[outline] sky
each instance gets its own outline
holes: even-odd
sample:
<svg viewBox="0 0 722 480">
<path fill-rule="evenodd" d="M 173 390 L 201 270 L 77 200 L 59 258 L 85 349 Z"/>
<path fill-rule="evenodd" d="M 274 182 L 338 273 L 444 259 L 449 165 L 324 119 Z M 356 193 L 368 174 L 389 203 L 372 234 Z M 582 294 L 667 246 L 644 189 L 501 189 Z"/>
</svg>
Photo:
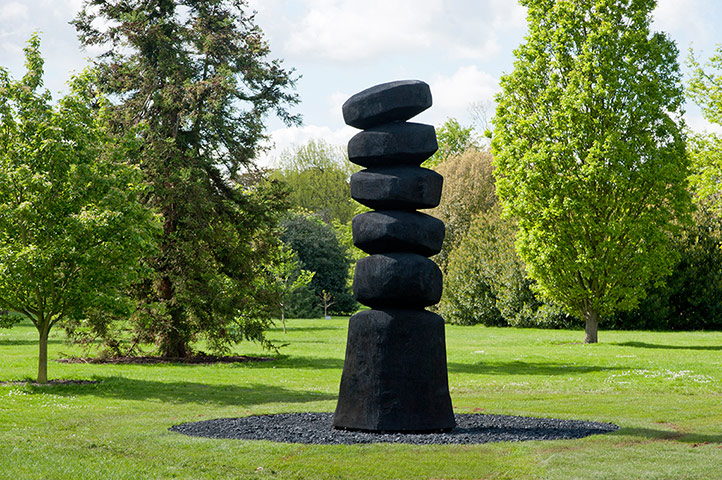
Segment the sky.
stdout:
<svg viewBox="0 0 722 480">
<path fill-rule="evenodd" d="M 288 128 L 276 118 L 268 118 L 267 125 L 272 141 L 269 151 L 258 160 L 268 166 L 284 151 L 297 147 L 312 139 L 322 139 L 331 144 L 343 145 L 358 131 L 343 124 L 341 104 L 353 94 L 377 84 L 402 79 L 420 79 L 430 84 L 434 105 L 413 120 L 438 126 L 453 116 L 463 125 L 478 125 L 493 114 L 493 99 L 499 88 L 499 77 L 513 69 L 513 50 L 523 42 L 526 31 L 526 10 L 511 0 L 248 0 L 249 7 L 257 12 L 256 21 L 263 31 L 270 46 L 272 58 L 282 59 L 285 67 L 294 69 L 298 79 L 295 89 L 301 101 L 292 111 L 303 116 L 303 126 Z M 98 51 L 82 50 L 73 27 L 69 24 L 81 7 L 83 0 L 0 0 L 0 64 L 18 78 L 24 74 L 23 46 L 33 32 L 41 32 L 41 51 L 45 59 L 45 85 L 57 99 L 66 90 L 65 83 L 73 72 L 79 72 Z M 718 27 L 722 22 L 722 3 L 718 0 L 659 0 L 653 15 L 652 30 L 668 33 L 680 50 L 680 62 L 686 72 L 685 59 L 690 48 L 704 61 L 722 41 Z M 705 122 L 695 105 L 687 105 L 686 123 L 695 131 L 717 130 Z"/>
</svg>

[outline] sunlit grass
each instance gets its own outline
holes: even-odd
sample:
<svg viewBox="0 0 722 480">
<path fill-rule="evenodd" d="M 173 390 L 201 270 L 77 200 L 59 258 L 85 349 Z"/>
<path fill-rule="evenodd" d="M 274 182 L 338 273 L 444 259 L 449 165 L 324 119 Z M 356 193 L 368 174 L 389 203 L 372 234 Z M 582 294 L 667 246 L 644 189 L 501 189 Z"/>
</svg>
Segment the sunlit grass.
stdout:
<svg viewBox="0 0 722 480">
<path fill-rule="evenodd" d="M 620 478 L 718 478 L 722 457 L 722 333 L 601 332 L 599 345 L 582 345 L 583 332 L 447 326 L 449 380 L 455 411 L 580 419 L 618 423 L 622 429 L 612 434 L 571 441 L 508 443 L 467 446 L 359 445 L 355 446 L 315 446 L 191 438 L 167 431 L 173 424 L 204 419 L 299 411 L 330 411 L 334 410 L 346 342 L 346 318 L 327 320 L 289 320 L 287 335 L 278 328 L 269 333 L 276 344 L 289 344 L 273 362 L 207 365 L 118 365 L 64 364 L 52 361 L 64 355 L 76 355 L 82 352 L 64 343 L 59 334 L 51 338 L 49 373 L 51 379 L 98 380 L 96 384 L 35 386 L 28 384 L 0 384 L 0 478 L 16 479 L 255 478 L 325 479 L 338 478 L 459 478 Z M 8 330 L 0 330 L 0 382 L 19 381 L 35 376 L 37 332 L 27 323 Z M 235 353 L 247 355 L 269 355 L 253 344 L 240 344 Z"/>
</svg>

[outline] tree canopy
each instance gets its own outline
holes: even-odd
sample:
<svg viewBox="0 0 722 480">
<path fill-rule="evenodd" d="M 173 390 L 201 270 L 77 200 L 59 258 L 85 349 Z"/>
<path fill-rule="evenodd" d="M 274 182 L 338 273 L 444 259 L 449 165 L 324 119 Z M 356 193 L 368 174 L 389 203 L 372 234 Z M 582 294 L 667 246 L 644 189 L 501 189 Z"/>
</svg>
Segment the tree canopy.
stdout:
<svg viewBox="0 0 722 480">
<path fill-rule="evenodd" d="M 690 147 L 693 163 L 693 173 L 691 180 L 698 198 L 707 203 L 711 203 L 718 212 L 722 211 L 722 197 L 719 184 L 722 177 L 722 137 L 714 133 L 698 133 L 691 138 Z M 703 64 L 690 53 L 687 61 L 692 69 L 692 77 L 689 83 L 688 92 L 692 100 L 701 108 L 704 118 L 712 124 L 722 125 L 722 58 L 722 45 L 718 45 L 715 53 L 708 61 Z"/>
<path fill-rule="evenodd" d="M 473 134 L 474 126 L 465 127 L 460 124 L 456 118 L 448 118 L 442 126 L 436 129 L 437 140 L 439 148 L 432 156 L 424 162 L 423 166 L 427 168 L 432 168 L 442 164 L 449 158 L 460 155 L 469 150 L 477 147 Z"/>
<path fill-rule="evenodd" d="M 445 179 L 441 199 L 439 206 L 427 212 L 445 222 L 446 232 L 442 251 L 434 259 L 444 272 L 450 255 L 458 245 L 466 233 L 475 216 L 492 208 L 497 202 L 495 191 L 495 180 L 493 174 L 492 155 L 488 152 L 471 148 L 459 155 L 452 156 L 434 168 Z"/>
<path fill-rule="evenodd" d="M 283 190 L 273 183 L 263 182 L 249 189 L 236 182 L 243 169 L 251 165 L 264 137 L 264 121 L 271 112 L 292 125 L 300 120 L 287 110 L 297 102 L 292 72 L 284 69 L 279 61 L 269 59 L 269 48 L 244 0 L 86 0 L 74 23 L 84 46 L 104 47 L 105 51 L 96 61 L 99 89 L 115 100 L 110 121 L 116 133 L 135 128 L 142 143 L 142 152 L 130 160 L 140 167 L 150 187 L 144 202 L 163 216 L 163 232 L 159 254 L 147 260 L 154 273 L 153 279 L 137 286 L 138 313 L 133 320 L 139 322 L 144 340 L 153 340 L 166 357 L 183 357 L 190 353 L 190 342 L 202 335 L 216 351 L 244 338 L 266 342 L 262 331 L 270 324 L 271 300 L 265 297 L 256 280 L 270 251 L 268 239 L 285 204 Z"/>
<path fill-rule="evenodd" d="M 350 176 L 359 169 L 349 162 L 343 148 L 327 144 L 322 140 L 312 140 L 292 151 L 287 151 L 279 158 L 277 168 L 272 177 L 288 185 L 289 189 L 288 201 L 293 208 L 314 212 L 329 224 L 334 220 L 344 224 L 349 223 L 354 214 L 356 203 L 350 197 Z"/>
<path fill-rule="evenodd" d="M 524 43 L 515 52 L 514 71 L 502 77 L 492 147 L 495 156 L 498 194 L 508 214 L 517 218 L 519 229 L 517 247 L 540 291 L 566 311 L 586 320 L 586 342 L 596 342 L 598 320 L 616 311 L 632 308 L 644 293 L 644 287 L 651 279 L 663 280 L 676 260 L 667 235 L 690 209 L 690 198 L 686 188 L 688 165 L 682 119 L 683 94 L 675 44 L 662 33 L 650 33 L 651 12 L 657 3 L 653 0 L 521 0 L 528 9 L 529 32 Z"/>
<path fill-rule="evenodd" d="M 142 258 L 153 252 L 154 238 L 160 227 L 151 213 L 138 202 L 144 192 L 140 170 L 124 163 L 124 154 L 134 147 L 134 137 L 112 138 L 104 128 L 107 103 L 92 87 L 94 77 L 88 72 L 73 78 L 70 84 L 70 93 L 53 106 L 50 93 L 42 90 L 43 64 L 37 36 L 32 36 L 25 51 L 27 72 L 19 82 L 12 79 L 6 70 L 0 68 L 0 308 L 21 313 L 33 322 L 39 333 L 39 351 L 38 382 L 47 382 L 47 344 L 49 331 L 56 325 L 83 319 L 95 310 L 130 314 L 132 307 L 126 294 L 128 286 L 143 277 Z"/>
</svg>

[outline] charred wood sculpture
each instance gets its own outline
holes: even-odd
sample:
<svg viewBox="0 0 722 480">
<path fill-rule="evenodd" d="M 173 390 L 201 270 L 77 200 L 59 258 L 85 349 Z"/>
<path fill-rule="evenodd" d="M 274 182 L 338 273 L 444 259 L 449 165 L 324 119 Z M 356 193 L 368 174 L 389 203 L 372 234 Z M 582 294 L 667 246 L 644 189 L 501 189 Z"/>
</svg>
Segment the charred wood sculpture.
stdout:
<svg viewBox="0 0 722 480">
<path fill-rule="evenodd" d="M 433 126 L 407 122 L 414 116 L 430 107 L 432 102 L 429 86 L 422 81 L 398 81 L 375 86 L 352 96 L 343 106 L 344 119 L 347 124 L 364 130 L 348 141 L 349 160 L 366 168 L 351 177 L 351 195 L 356 201 L 377 210 L 356 216 L 352 224 L 354 244 L 371 255 L 357 262 L 353 288 L 357 301 L 372 308 L 350 317 L 345 361 L 333 423 L 335 428 L 376 432 L 438 432 L 452 430 L 455 424 L 448 387 L 444 323 L 440 316 L 424 309 L 440 301 L 442 290 L 442 272 L 429 257 L 440 251 L 445 231 L 444 222 L 415 210 L 434 207 L 439 204 L 443 180 L 439 174 L 419 166 L 438 149 Z"/>
</svg>

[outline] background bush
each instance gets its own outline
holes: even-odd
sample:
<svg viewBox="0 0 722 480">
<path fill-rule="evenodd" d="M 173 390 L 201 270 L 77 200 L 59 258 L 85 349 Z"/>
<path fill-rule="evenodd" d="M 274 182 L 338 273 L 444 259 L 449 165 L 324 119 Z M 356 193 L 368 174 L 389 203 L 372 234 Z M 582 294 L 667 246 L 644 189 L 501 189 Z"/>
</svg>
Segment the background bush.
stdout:
<svg viewBox="0 0 722 480">
<path fill-rule="evenodd" d="M 334 303 L 329 310 L 332 314 L 351 314 L 359 307 L 349 289 L 349 276 L 350 256 L 331 225 L 324 222 L 316 215 L 308 213 L 294 213 L 280 223 L 284 232 L 280 239 L 292 248 L 298 255 L 302 268 L 315 273 L 309 287 L 300 289 L 291 296 L 288 305 L 288 317 L 307 318 L 321 316 L 319 295 L 324 290 L 333 295 Z"/>
<path fill-rule="evenodd" d="M 526 274 L 524 266 L 514 247 L 516 227 L 512 219 L 501 217 L 501 207 L 497 205 L 477 215 L 456 249 L 452 251 L 449 258 L 443 296 L 439 309 L 441 314 L 448 322 L 463 325 L 483 324 L 489 326 L 540 326 L 561 328 L 574 324 L 574 320 L 559 309 L 540 300 L 533 291 L 533 282 Z"/>
</svg>

